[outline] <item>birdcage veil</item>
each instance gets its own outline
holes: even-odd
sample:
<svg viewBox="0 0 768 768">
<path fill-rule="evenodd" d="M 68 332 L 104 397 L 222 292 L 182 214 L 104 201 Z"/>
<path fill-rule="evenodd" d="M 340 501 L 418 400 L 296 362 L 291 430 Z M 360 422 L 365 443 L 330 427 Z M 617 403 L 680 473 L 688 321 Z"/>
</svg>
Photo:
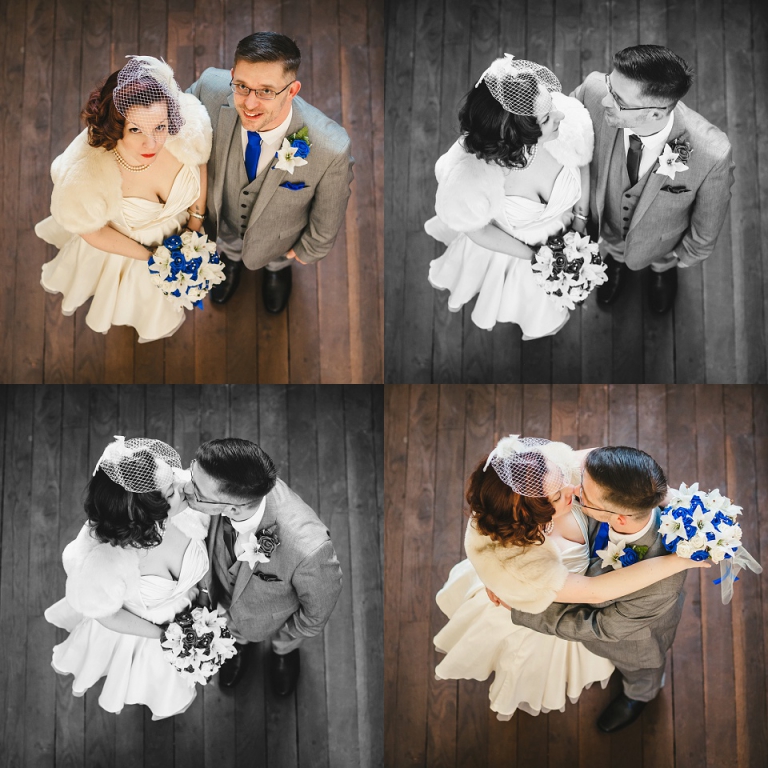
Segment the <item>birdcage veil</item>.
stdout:
<svg viewBox="0 0 768 768">
<path fill-rule="evenodd" d="M 163 60 L 148 56 L 128 56 L 129 60 L 119 72 L 117 84 L 113 91 L 113 100 L 116 110 L 127 120 L 133 123 L 146 135 L 156 137 L 158 133 L 157 113 L 147 109 L 157 103 L 167 104 L 168 117 L 166 123 L 170 133 L 176 133 L 184 123 L 179 104 L 180 89 L 174 78 L 173 71 Z"/>
<path fill-rule="evenodd" d="M 489 456 L 484 467 L 484 471 L 491 466 L 502 481 L 522 496 L 533 497 L 545 497 L 553 494 L 572 481 L 572 471 L 569 459 L 572 452 L 569 446 L 542 438 L 521 437 L 517 435 L 511 435 L 500 440 Z"/>
<path fill-rule="evenodd" d="M 129 491 L 142 493 L 165 488 L 173 482 L 174 478 L 173 468 L 182 469 L 180 456 L 172 447 L 159 440 L 147 438 L 131 438 L 127 440 L 122 436 L 115 436 L 114 441 L 107 445 L 94 470 L 93 475 L 101 468 L 110 479 Z"/>
<path fill-rule="evenodd" d="M 561 92 L 561 85 L 557 77 L 547 68 L 534 62 L 514 58 L 511 54 L 505 53 L 503 58 L 495 59 L 481 76 L 475 87 L 484 82 L 493 96 L 505 110 L 516 115 L 535 116 L 546 114 L 552 110 L 551 92 Z"/>
</svg>

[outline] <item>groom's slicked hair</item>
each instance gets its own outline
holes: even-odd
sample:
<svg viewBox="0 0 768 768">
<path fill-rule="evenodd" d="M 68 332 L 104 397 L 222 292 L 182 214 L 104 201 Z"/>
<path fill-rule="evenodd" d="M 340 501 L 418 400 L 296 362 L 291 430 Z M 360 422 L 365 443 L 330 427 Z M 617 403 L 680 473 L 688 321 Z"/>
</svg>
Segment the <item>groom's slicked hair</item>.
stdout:
<svg viewBox="0 0 768 768">
<path fill-rule="evenodd" d="M 277 477 L 277 471 L 271 458 L 256 444 L 247 440 L 230 437 L 208 441 L 200 446 L 197 450 L 195 458 L 203 470 L 217 481 L 221 492 L 244 501 L 254 501 L 266 495 L 274 488 Z"/>
<path fill-rule="evenodd" d="M 285 72 L 295 76 L 301 62 L 301 53 L 295 42 L 287 36 L 273 32 L 256 32 L 240 40 L 235 51 L 234 64 L 241 60 L 252 63 L 271 62 L 281 62 Z"/>
<path fill-rule="evenodd" d="M 686 61 L 666 47 L 658 45 L 636 45 L 624 49 L 614 54 L 613 63 L 615 70 L 629 79 L 642 83 L 641 94 L 645 97 L 668 100 L 672 107 L 688 92 L 693 82 L 693 71 Z"/>
<path fill-rule="evenodd" d="M 650 455 L 636 448 L 623 446 L 608 446 L 595 449 L 587 455 L 584 466 L 590 477 L 601 489 L 604 503 L 607 507 L 616 506 L 631 513 L 647 513 L 662 502 L 667 492 L 667 480 L 662 468 Z"/>
</svg>

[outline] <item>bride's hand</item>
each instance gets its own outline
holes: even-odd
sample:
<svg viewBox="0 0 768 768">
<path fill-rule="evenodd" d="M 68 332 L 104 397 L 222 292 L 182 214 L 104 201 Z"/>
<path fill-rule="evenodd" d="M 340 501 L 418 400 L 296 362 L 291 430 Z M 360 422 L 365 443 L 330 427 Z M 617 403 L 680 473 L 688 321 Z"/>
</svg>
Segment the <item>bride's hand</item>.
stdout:
<svg viewBox="0 0 768 768">
<path fill-rule="evenodd" d="M 696 561 L 688 559 L 680 558 L 686 560 L 685 569 L 698 568 L 702 568 L 706 569 L 711 567 L 713 563 L 709 559 L 702 561 Z"/>
<path fill-rule="evenodd" d="M 190 600 L 190 604 L 194 605 L 199 593 L 198 587 L 194 586 L 188 590 L 186 597 Z"/>
<path fill-rule="evenodd" d="M 586 226 L 587 222 L 580 218 L 574 217 L 571 225 L 571 229 L 577 232 L 582 235 L 584 235 L 586 231 Z"/>
</svg>

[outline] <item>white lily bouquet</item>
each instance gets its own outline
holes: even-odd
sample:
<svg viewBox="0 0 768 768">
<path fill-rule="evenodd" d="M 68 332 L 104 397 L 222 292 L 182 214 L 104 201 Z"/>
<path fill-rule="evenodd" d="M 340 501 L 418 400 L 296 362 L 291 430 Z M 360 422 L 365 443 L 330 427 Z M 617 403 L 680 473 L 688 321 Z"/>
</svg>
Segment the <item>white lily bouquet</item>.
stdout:
<svg viewBox="0 0 768 768">
<path fill-rule="evenodd" d="M 600 255 L 597 243 L 593 243 L 587 235 L 581 235 L 573 230 L 561 235 L 552 236 L 535 251 L 532 261 L 532 270 L 536 281 L 555 302 L 561 308 L 573 310 L 578 302 L 583 302 L 594 288 L 607 280 L 606 267 Z"/>
<path fill-rule="evenodd" d="M 203 308 L 202 301 L 213 286 L 225 280 L 223 272 L 224 267 L 216 251 L 215 243 L 210 242 L 205 234 L 185 230 L 181 235 L 168 236 L 148 260 L 148 266 L 151 278 L 168 300 L 176 306 L 184 309 Z"/>
<path fill-rule="evenodd" d="M 736 519 L 742 512 L 742 508 L 733 504 L 730 499 L 721 495 L 718 489 L 707 493 L 699 491 L 698 482 L 689 487 L 684 483 L 674 492 L 669 505 L 661 513 L 659 532 L 664 535 L 665 548 L 681 557 L 699 561 L 709 559 L 720 564 L 721 576 L 715 583 L 720 583 L 722 600 L 725 605 L 730 602 L 733 592 L 733 585 L 740 570 L 746 567 L 756 573 L 762 573 L 762 567 L 742 546 L 742 530 Z"/>
<path fill-rule="evenodd" d="M 164 649 L 163 655 L 191 685 L 198 683 L 205 685 L 218 671 L 225 661 L 236 654 L 235 641 L 227 627 L 226 618 L 204 607 L 197 607 L 180 612 L 161 634 L 161 645 Z"/>
</svg>

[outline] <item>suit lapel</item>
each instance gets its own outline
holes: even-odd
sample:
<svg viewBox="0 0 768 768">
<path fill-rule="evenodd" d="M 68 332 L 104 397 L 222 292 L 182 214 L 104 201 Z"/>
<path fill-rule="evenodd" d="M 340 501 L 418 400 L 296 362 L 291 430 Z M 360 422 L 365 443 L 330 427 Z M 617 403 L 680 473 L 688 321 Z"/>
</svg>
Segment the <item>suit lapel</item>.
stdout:
<svg viewBox="0 0 768 768">
<path fill-rule="evenodd" d="M 258 564 L 252 569 L 247 562 L 241 562 L 231 598 L 231 606 L 235 603 L 242 593 L 253 575 Z M 264 514 L 257 530 L 260 531 L 268 528 L 274 524 L 276 520 L 276 506 L 271 492 L 267 497 Z"/>
<path fill-rule="evenodd" d="M 252 210 L 249 222 L 249 226 L 257 220 L 275 193 L 280 184 L 284 182 L 288 176 L 288 172 L 284 170 L 273 170 L 273 163 L 264 171 L 267 175 L 262 185 Z M 292 106 L 293 110 L 292 116 L 286 136 L 289 136 L 300 129 L 304 124 L 303 114 L 298 100 L 294 99 Z"/>
<path fill-rule="evenodd" d="M 619 129 L 609 126 L 605 120 L 605 112 L 603 109 L 602 116 L 602 121 L 598 149 L 598 171 L 596 183 L 596 205 L 599 212 L 604 210 L 605 197 L 611 161 L 614 150 L 615 143 L 620 133 Z"/>
<path fill-rule="evenodd" d="M 233 95 L 231 95 L 226 106 L 221 106 L 218 120 L 215 139 L 215 159 L 217 172 L 215 176 L 213 192 L 213 198 L 217 219 L 221 210 L 223 198 L 223 188 L 228 165 L 227 161 L 229 149 L 231 145 L 234 131 L 240 127 L 239 117 L 233 105 Z"/>
<path fill-rule="evenodd" d="M 658 159 L 649 172 L 650 176 L 647 181 L 639 199 L 628 230 L 628 236 L 635 227 L 656 197 L 665 181 L 669 181 L 669 177 L 655 172 Z M 685 129 L 685 125 L 684 120 L 680 106 L 676 106 L 674 113 L 674 117 L 672 129 L 665 145 L 672 141 L 683 133 Z"/>
</svg>

